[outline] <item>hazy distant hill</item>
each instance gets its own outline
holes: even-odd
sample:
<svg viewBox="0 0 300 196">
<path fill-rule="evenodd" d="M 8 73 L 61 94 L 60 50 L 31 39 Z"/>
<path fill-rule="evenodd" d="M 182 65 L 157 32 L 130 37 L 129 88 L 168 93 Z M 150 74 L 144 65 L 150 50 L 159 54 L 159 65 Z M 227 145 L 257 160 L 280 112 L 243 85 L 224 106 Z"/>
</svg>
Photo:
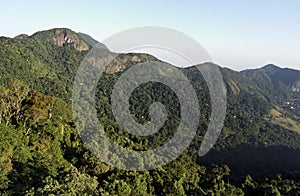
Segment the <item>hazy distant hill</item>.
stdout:
<svg viewBox="0 0 300 196">
<path fill-rule="evenodd" d="M 276 96 L 286 97 L 286 98 L 292 94 L 292 92 L 299 91 L 300 73 L 300 71 L 287 68 L 283 69 L 274 65 L 267 65 L 260 69 L 248 70 L 242 71 L 243 74 L 256 83 L 258 87 L 263 88 L 261 89 L 266 90 L 266 94 L 271 93 Z"/>
<path fill-rule="evenodd" d="M 288 126 L 292 127 L 294 123 L 289 120 L 285 122 L 281 118 L 286 115 L 290 117 L 298 122 L 298 126 L 297 130 L 300 131 L 299 125 L 300 117 L 300 93 L 299 89 L 300 79 L 300 71 L 292 69 L 286 68 L 281 68 L 277 66 L 273 65 L 267 65 L 260 69 L 249 70 L 241 71 L 245 76 L 255 83 L 257 87 L 259 87 L 261 91 L 268 100 L 274 105 L 275 109 L 271 112 L 271 117 L 275 118 L 279 121 L 282 121 L 278 124 L 287 124 L 284 126 Z"/>
</svg>

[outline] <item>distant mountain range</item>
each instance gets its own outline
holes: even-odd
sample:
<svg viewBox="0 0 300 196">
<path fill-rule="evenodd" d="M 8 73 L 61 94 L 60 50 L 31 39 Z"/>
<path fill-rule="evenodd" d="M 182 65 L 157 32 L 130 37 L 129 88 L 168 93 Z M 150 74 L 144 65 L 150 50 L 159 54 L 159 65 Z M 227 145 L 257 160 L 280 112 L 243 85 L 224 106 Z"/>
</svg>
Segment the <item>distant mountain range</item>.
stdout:
<svg viewBox="0 0 300 196">
<path fill-rule="evenodd" d="M 246 75 L 249 79 L 253 80 L 259 87 L 267 90 L 268 89 L 270 93 L 275 91 L 280 92 L 284 90 L 286 90 L 288 93 L 290 90 L 299 92 L 300 87 L 299 74 L 299 70 L 295 70 L 287 68 L 283 69 L 277 66 L 270 64 L 265 66 L 260 69 L 248 70 L 242 71 L 242 73 Z"/>
<path fill-rule="evenodd" d="M 228 112 L 226 117 L 225 126 L 219 139 L 213 150 L 207 156 L 197 159 L 199 163 L 209 164 L 214 163 L 225 163 L 232 167 L 233 172 L 237 177 L 250 173 L 257 175 L 267 173 L 287 172 L 293 170 L 300 169 L 300 71 L 271 65 L 267 65 L 259 69 L 250 69 L 239 72 L 220 67 L 228 93 Z M 58 28 L 45 31 L 38 32 L 30 36 L 21 35 L 14 38 L 0 37 L 0 86 L 6 85 L 10 79 L 16 78 L 25 82 L 32 88 L 65 101 L 70 104 L 73 81 L 78 67 L 84 57 L 94 45 L 100 43 L 88 35 L 63 28 Z M 196 152 L 208 122 L 210 107 L 204 103 L 210 103 L 208 90 L 200 73 L 193 67 L 182 69 L 196 89 L 200 106 L 203 110 L 202 123 L 199 129 L 199 135 L 191 146 L 191 155 Z M 152 55 L 128 53 L 130 54 L 120 54 L 107 70 L 108 77 L 103 79 L 105 83 L 99 85 L 99 91 L 109 100 L 110 96 L 105 92 L 104 87 L 112 88 L 116 80 L 124 70 L 140 62 L 156 60 Z M 136 114 L 145 113 L 147 104 L 136 103 L 140 108 Z M 144 93 L 135 93 L 137 101 Z M 105 107 L 109 107 L 111 103 L 102 101 Z M 289 158 L 292 159 L 286 164 L 282 163 Z M 173 102 L 168 107 L 174 107 Z M 142 121 L 137 114 L 138 121 Z M 113 122 L 113 117 L 109 116 Z M 158 87 L 157 89 L 165 89 Z M 259 159 L 267 159 L 263 161 Z"/>
</svg>

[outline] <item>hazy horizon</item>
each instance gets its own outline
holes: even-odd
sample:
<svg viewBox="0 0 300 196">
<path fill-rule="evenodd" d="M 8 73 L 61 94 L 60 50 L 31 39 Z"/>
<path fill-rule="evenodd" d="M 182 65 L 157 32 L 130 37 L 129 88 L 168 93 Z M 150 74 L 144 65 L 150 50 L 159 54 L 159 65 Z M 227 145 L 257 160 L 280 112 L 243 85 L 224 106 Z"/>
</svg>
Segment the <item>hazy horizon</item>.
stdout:
<svg viewBox="0 0 300 196">
<path fill-rule="evenodd" d="M 120 31 L 141 26 L 161 26 L 178 30 L 194 38 L 208 51 L 215 63 L 223 67 L 227 67 L 237 71 L 261 67 L 267 64 L 274 64 L 278 66 L 296 69 L 300 69 L 300 59 L 296 58 L 300 49 L 300 41 L 299 37 L 300 31 L 300 15 L 298 11 L 300 7 L 300 2 L 291 0 L 287 1 L 254 1 L 248 2 L 235 0 L 230 2 L 220 1 L 199 2 L 191 1 L 178 2 L 166 1 L 160 2 L 132 1 L 128 2 L 116 1 L 112 4 L 108 2 L 89 1 L 72 3 L 56 1 L 46 2 L 37 1 L 25 2 L 2 2 L 2 11 L 0 15 L 4 19 L 0 32 L 0 36 L 14 37 L 20 34 L 26 34 L 30 35 L 38 31 L 61 27 L 88 34 L 100 42 L 106 38 Z"/>
</svg>

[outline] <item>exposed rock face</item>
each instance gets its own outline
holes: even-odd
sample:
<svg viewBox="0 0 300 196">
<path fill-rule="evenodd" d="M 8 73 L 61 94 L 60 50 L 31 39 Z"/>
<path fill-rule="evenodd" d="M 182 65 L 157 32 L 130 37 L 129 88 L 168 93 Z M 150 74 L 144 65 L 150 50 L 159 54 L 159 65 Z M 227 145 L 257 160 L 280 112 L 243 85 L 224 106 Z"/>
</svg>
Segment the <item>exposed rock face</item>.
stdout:
<svg viewBox="0 0 300 196">
<path fill-rule="evenodd" d="M 231 79 L 228 83 L 234 95 L 238 95 L 240 93 L 240 89 L 236 83 L 232 80 Z"/>
<path fill-rule="evenodd" d="M 150 55 L 146 54 L 136 53 L 137 54 L 131 53 L 127 53 L 129 54 L 121 54 L 112 59 L 112 60 L 109 65 L 105 68 L 105 72 L 109 74 L 111 74 L 125 70 L 128 65 L 131 65 L 148 61 L 157 60 L 156 58 Z"/>
<path fill-rule="evenodd" d="M 71 44 L 76 50 L 81 51 L 89 50 L 89 48 L 88 44 L 83 41 L 78 35 L 70 30 L 66 29 L 53 29 L 54 36 L 53 39 L 53 43 L 59 46 L 63 46 L 66 44 Z"/>
</svg>

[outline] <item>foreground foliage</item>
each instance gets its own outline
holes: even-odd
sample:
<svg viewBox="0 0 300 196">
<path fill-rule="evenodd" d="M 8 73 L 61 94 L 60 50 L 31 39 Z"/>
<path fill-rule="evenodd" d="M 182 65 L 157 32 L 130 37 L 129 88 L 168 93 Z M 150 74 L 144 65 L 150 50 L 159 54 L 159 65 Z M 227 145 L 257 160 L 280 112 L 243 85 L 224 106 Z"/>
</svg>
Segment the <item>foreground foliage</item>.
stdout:
<svg viewBox="0 0 300 196">
<path fill-rule="evenodd" d="M 299 194 L 299 176 L 292 176 L 285 178 L 280 176 L 271 180 L 254 181 L 250 176 L 246 176 L 244 182 L 239 184 L 232 184 L 229 179 L 230 169 L 225 165 L 212 165 L 206 168 L 195 163 L 191 156 L 185 153 L 176 160 L 167 165 L 151 171 L 139 172 L 129 172 L 112 168 L 93 156 L 84 146 L 78 136 L 71 119 L 67 118 L 66 113 L 70 112 L 67 104 L 60 100 L 29 89 L 22 81 L 12 80 L 10 85 L 2 89 L 0 95 L 1 107 L 3 112 L 0 127 L 0 189 L 3 194 L 51 195 L 108 195 L 112 194 L 133 195 L 212 195 L 275 194 Z M 11 103 L 3 101 L 11 98 Z M 28 120 L 28 112 L 33 119 Z M 9 108 L 6 104 L 11 104 Z"/>
</svg>

